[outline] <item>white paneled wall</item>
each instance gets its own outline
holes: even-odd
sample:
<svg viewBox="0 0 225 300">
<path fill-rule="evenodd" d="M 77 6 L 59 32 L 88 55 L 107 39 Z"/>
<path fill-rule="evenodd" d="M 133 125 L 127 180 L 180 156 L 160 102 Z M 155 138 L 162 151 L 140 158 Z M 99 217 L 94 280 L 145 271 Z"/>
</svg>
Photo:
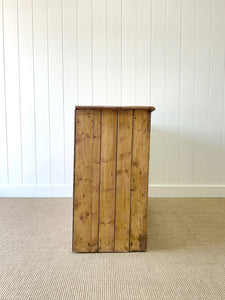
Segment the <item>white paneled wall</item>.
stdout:
<svg viewBox="0 0 225 300">
<path fill-rule="evenodd" d="M 152 116 L 152 127 L 150 173 L 150 193 L 155 196 L 225 196 L 225 99 L 224 95 L 225 43 L 225 0 L 0 0 L 0 192 L 0 196 L 72 196 L 74 105 L 154 105 L 157 109 Z"/>
</svg>

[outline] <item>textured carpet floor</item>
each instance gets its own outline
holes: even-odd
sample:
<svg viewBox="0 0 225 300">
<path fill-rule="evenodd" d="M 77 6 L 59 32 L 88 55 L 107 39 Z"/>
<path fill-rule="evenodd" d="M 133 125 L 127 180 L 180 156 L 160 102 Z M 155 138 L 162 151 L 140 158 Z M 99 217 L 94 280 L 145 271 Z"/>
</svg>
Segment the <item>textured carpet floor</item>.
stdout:
<svg viewBox="0 0 225 300">
<path fill-rule="evenodd" d="M 225 299 L 225 199 L 163 199 L 151 198 L 149 202 L 148 249 L 146 253 L 112 254 L 77 254 L 71 252 L 72 204 L 72 199 L 0 199 L 0 299 L 110 299 L 114 300 L 119 299 L 205 299 Z"/>
</svg>

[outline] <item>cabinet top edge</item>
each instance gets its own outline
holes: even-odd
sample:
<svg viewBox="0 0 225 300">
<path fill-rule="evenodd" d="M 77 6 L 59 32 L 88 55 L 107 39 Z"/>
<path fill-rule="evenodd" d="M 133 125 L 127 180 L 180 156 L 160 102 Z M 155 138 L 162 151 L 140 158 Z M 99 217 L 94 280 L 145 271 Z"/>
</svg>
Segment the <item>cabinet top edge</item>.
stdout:
<svg viewBox="0 0 225 300">
<path fill-rule="evenodd" d="M 155 107 L 151 106 L 75 106 L 75 109 L 78 110 L 99 110 L 103 109 L 113 110 L 147 110 L 151 112 L 155 110 Z"/>
</svg>

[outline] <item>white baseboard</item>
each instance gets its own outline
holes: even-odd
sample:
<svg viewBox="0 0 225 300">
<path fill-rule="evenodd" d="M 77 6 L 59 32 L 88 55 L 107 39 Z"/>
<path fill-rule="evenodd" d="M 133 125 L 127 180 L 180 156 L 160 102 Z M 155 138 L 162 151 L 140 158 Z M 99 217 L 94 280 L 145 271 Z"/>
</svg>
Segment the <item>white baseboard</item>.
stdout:
<svg viewBox="0 0 225 300">
<path fill-rule="evenodd" d="M 225 197 L 225 185 L 179 185 L 149 185 L 149 196 L 152 197 Z M 41 185 L 39 186 L 0 186 L 0 197 L 72 197 L 72 185 Z"/>
<path fill-rule="evenodd" d="M 152 197 L 224 197 L 225 199 L 225 185 L 149 185 L 149 196 Z"/>
<path fill-rule="evenodd" d="M 72 186 L 70 185 L 46 185 L 34 186 L 30 185 L 32 186 L 10 186 L 4 187 L 6 186 L 0 186 L 0 197 L 41 197 L 45 198 L 54 197 L 72 197 Z"/>
</svg>

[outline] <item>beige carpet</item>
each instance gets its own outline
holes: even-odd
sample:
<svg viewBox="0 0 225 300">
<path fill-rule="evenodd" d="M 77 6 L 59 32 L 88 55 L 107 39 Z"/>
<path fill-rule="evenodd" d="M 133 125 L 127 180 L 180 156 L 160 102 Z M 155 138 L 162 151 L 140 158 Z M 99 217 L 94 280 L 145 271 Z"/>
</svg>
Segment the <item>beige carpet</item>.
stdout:
<svg viewBox="0 0 225 300">
<path fill-rule="evenodd" d="M 148 251 L 144 253 L 114 254 L 77 254 L 71 252 L 72 199 L 0 199 L 0 299 L 113 299 L 180 299 L 225 299 L 225 199 L 160 199 L 154 198 L 149 200 L 149 234 Z"/>
</svg>

